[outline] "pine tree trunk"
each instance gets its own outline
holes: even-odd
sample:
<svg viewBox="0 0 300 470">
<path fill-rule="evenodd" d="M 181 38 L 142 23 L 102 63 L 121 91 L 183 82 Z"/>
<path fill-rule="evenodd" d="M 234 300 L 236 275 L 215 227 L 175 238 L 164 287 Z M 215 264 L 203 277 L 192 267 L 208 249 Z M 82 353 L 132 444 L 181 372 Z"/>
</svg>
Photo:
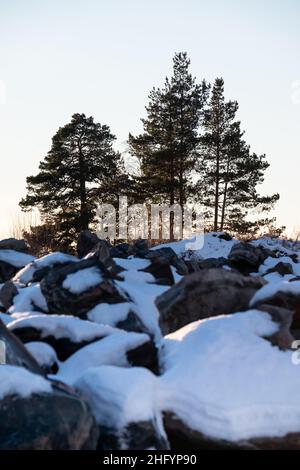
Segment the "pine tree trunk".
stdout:
<svg viewBox="0 0 300 470">
<path fill-rule="evenodd" d="M 81 142 L 80 138 L 78 142 L 79 154 L 79 180 L 80 186 L 80 230 L 87 230 L 88 228 L 88 223 L 87 202 L 86 188 L 85 171 L 85 166 L 84 157 L 81 146 Z"/>
<path fill-rule="evenodd" d="M 227 200 L 228 182 L 229 164 L 229 160 L 227 161 L 226 178 L 224 190 L 224 195 L 223 199 L 222 208 L 221 223 L 220 230 L 223 231 L 224 227 L 225 213 Z"/>
<path fill-rule="evenodd" d="M 218 230 L 218 221 L 219 201 L 219 181 L 220 165 L 220 161 L 219 144 L 217 144 L 216 167 L 216 178 L 215 197 L 215 205 L 214 224 L 214 231 L 217 232 Z"/>
</svg>

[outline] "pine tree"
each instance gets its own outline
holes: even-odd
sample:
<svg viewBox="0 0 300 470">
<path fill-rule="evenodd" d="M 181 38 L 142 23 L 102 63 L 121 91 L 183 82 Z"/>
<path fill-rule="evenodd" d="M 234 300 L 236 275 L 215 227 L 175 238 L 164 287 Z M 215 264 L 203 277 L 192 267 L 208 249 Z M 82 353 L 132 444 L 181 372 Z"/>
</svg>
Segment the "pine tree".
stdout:
<svg viewBox="0 0 300 470">
<path fill-rule="evenodd" d="M 146 108 L 147 118 L 142 120 L 144 132 L 136 137 L 129 135 L 130 153 L 140 160 L 141 176 L 138 180 L 138 192 L 141 199 L 167 203 L 171 205 L 175 203 L 184 204 L 192 193 L 193 184 L 191 177 L 197 158 L 197 149 L 199 141 L 198 132 L 204 105 L 207 97 L 208 87 L 204 80 L 199 86 L 189 71 L 190 61 L 185 53 L 176 53 L 173 60 L 173 75 L 171 79 L 166 78 L 162 89 L 153 88 L 149 95 L 149 103 Z"/>
<path fill-rule="evenodd" d="M 250 152 L 250 148 L 243 139 L 244 132 L 241 131 L 240 122 L 235 119 L 239 104 L 235 101 L 225 101 L 224 94 L 224 82 L 221 77 L 215 80 L 203 122 L 203 134 L 201 138 L 201 156 L 197 166 L 200 174 L 200 179 L 198 186 L 202 202 L 206 209 L 206 216 L 212 223 L 214 231 L 223 230 L 230 230 L 241 234 L 254 233 L 261 227 L 274 223 L 274 219 L 264 218 L 253 220 L 247 216 L 254 210 L 259 213 L 268 212 L 279 198 L 278 193 L 271 196 L 260 196 L 256 187 L 264 181 L 264 174 L 269 165 L 265 155 L 259 155 Z"/>
<path fill-rule="evenodd" d="M 27 195 L 19 203 L 24 211 L 36 206 L 40 211 L 43 222 L 48 225 L 57 227 L 57 240 L 70 244 L 81 230 L 87 229 L 94 220 L 96 203 L 105 195 L 107 203 L 110 195 L 117 193 L 121 178 L 123 178 L 120 155 L 114 151 L 112 145 L 115 138 L 111 133 L 108 126 L 95 123 L 92 117 L 87 117 L 83 114 L 74 114 L 70 123 L 59 129 L 52 139 L 52 146 L 44 160 L 40 162 L 38 175 L 27 177 Z"/>
</svg>

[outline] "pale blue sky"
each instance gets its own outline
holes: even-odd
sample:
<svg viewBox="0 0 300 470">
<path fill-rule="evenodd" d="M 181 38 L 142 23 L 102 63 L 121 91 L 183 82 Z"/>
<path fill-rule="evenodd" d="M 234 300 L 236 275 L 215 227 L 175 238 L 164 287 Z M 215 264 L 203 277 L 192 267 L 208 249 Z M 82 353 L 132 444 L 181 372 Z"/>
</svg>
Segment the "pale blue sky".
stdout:
<svg viewBox="0 0 300 470">
<path fill-rule="evenodd" d="M 119 147 L 126 140 L 129 132 L 135 133 L 141 130 L 140 118 L 144 116 L 144 107 L 147 102 L 147 95 L 152 86 L 160 86 L 165 76 L 171 72 L 172 58 L 175 51 L 187 51 L 191 59 L 193 75 L 211 81 L 217 76 L 224 76 L 226 97 L 239 100 L 240 108 L 239 117 L 253 151 L 267 154 L 272 167 L 268 170 L 264 191 L 281 193 L 281 200 L 276 209 L 279 223 L 287 225 L 290 231 L 300 227 L 299 201 L 300 115 L 300 60 L 300 0 L 292 0 L 70 0 L 0 0 L 0 234 L 6 236 L 19 200 L 25 193 L 25 177 L 37 172 L 39 162 L 50 148 L 52 135 L 77 112 L 93 115 L 97 121 L 108 124 L 117 136 Z"/>
</svg>

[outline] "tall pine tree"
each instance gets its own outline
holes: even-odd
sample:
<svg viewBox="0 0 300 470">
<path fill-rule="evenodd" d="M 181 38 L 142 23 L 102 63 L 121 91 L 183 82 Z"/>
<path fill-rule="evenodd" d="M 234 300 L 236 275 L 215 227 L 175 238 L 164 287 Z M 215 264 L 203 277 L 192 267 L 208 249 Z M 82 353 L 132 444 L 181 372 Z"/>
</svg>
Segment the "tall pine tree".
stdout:
<svg viewBox="0 0 300 470">
<path fill-rule="evenodd" d="M 206 215 L 215 231 L 227 229 L 241 234 L 254 233 L 259 229 L 272 223 L 275 219 L 253 217 L 253 221 L 249 216 L 251 212 L 262 213 L 270 210 L 279 197 L 278 193 L 271 196 L 260 196 L 256 187 L 264 181 L 264 172 L 269 166 L 265 156 L 251 153 L 250 148 L 243 139 L 243 133 L 240 128 L 240 122 L 235 119 L 239 104 L 235 101 L 225 101 L 224 94 L 224 82 L 222 78 L 215 79 L 207 109 L 204 114 L 203 127 L 203 133 L 200 141 L 201 155 L 198 165 L 200 176 L 198 188 L 202 203 L 207 210 Z"/>
<path fill-rule="evenodd" d="M 115 152 L 112 145 L 115 139 L 108 126 L 95 123 L 92 117 L 87 117 L 83 114 L 74 114 L 70 123 L 60 128 L 52 139 L 52 146 L 46 157 L 40 164 L 38 175 L 27 177 L 27 196 L 20 201 L 20 206 L 24 211 L 35 207 L 39 209 L 44 223 L 50 226 L 55 226 L 57 230 L 56 235 L 58 241 L 63 241 L 65 245 L 70 244 L 81 230 L 86 229 L 94 222 L 96 205 L 104 195 L 108 203 L 109 196 L 117 193 L 121 178 L 123 177 L 120 154 Z"/>
<path fill-rule="evenodd" d="M 198 132 L 204 105 L 207 99 L 208 87 L 204 80 L 199 86 L 189 71 L 190 61 L 186 53 L 176 53 L 173 60 L 173 75 L 170 79 L 166 78 L 162 89 L 153 88 L 149 95 L 149 103 L 146 107 L 147 117 L 142 120 L 144 132 L 137 136 L 129 135 L 130 153 L 140 160 L 141 175 L 137 182 L 138 192 L 140 199 L 149 199 L 153 202 L 162 202 L 171 204 L 178 203 L 183 205 L 188 199 L 192 193 L 193 183 L 191 176 L 198 157 L 197 152 L 199 140 Z"/>
</svg>

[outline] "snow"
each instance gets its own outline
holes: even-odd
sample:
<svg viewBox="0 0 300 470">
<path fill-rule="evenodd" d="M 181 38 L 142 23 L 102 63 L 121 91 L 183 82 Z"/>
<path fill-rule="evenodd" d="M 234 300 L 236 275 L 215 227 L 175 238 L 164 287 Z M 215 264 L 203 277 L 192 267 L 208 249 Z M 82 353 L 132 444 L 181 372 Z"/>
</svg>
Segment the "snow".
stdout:
<svg viewBox="0 0 300 470">
<path fill-rule="evenodd" d="M 27 261 L 26 266 L 16 274 L 14 280 L 19 282 L 23 284 L 27 284 L 32 281 L 32 277 L 35 271 L 44 268 L 48 266 L 53 266 L 54 264 L 58 264 L 69 263 L 78 261 L 78 259 L 71 255 L 59 252 L 53 252 L 31 262 Z"/>
<path fill-rule="evenodd" d="M 116 281 L 116 285 L 127 292 L 134 303 L 134 307 L 133 310 L 141 320 L 149 332 L 155 336 L 155 340 L 159 343 L 161 335 L 160 329 L 158 324 L 159 314 L 154 302 L 156 297 L 168 290 L 169 286 L 164 286 L 146 283 L 142 285 L 133 281 L 128 281 L 124 282 L 120 281 Z"/>
<path fill-rule="evenodd" d="M 19 312 L 17 313 L 24 312 L 32 311 L 37 308 L 43 311 L 48 311 L 47 303 L 41 291 L 39 283 L 36 283 L 22 289 L 19 289 L 18 294 L 14 297 L 13 304 L 9 309 L 9 313 L 14 314 L 12 313 Z"/>
<path fill-rule="evenodd" d="M 127 270 L 141 270 L 147 268 L 151 264 L 149 260 L 139 258 L 129 257 L 128 259 L 118 258 L 114 258 L 115 263 L 124 269 Z"/>
<path fill-rule="evenodd" d="M 34 256 L 24 253 L 23 253 L 8 249 L 0 249 L 0 261 L 2 261 L 7 263 L 17 268 L 19 268 L 23 267 L 34 260 Z"/>
<path fill-rule="evenodd" d="M 13 318 L 9 315 L 4 313 L 0 313 L 0 319 L 5 325 L 9 325 L 7 324 L 13 321 Z"/>
<path fill-rule="evenodd" d="M 31 327 L 40 331 L 41 337 L 52 336 L 58 339 L 63 338 L 67 338 L 75 343 L 79 343 L 83 341 L 88 341 L 111 334 L 116 331 L 116 330 L 107 325 L 101 325 L 88 321 L 82 320 L 76 317 L 65 315 L 42 315 L 25 316 L 25 318 L 21 318 L 13 321 L 8 326 L 11 331 L 15 329 Z"/>
<path fill-rule="evenodd" d="M 29 342 L 25 344 L 26 348 L 36 360 L 41 367 L 47 366 L 51 366 L 55 363 L 59 362 L 55 351 L 51 346 L 46 343 L 38 341 L 33 341 L 35 342 Z"/>
<path fill-rule="evenodd" d="M 279 292 L 281 292 L 300 296 L 300 281 L 288 282 L 284 280 L 279 282 L 269 283 L 264 286 L 255 293 L 250 302 L 250 307 L 255 306 L 258 302 L 262 302 L 269 299 L 275 295 Z"/>
<path fill-rule="evenodd" d="M 66 361 L 61 364 L 58 375 L 56 377 L 71 385 L 75 383 L 88 368 L 103 365 L 115 365 L 125 367 L 129 366 L 126 355 L 127 351 L 132 350 L 140 346 L 149 340 L 148 335 L 139 333 L 127 332 L 120 330 L 116 330 L 116 332 L 100 340 L 94 342 L 84 347 L 77 351 L 70 357 Z"/>
<path fill-rule="evenodd" d="M 115 263 L 125 270 L 119 273 L 119 277 L 123 278 L 126 281 L 137 282 L 141 283 L 145 282 L 155 282 L 155 278 L 149 273 L 140 271 L 147 268 L 152 263 L 148 260 L 137 258 L 131 257 L 127 259 L 118 258 L 114 258 Z"/>
<path fill-rule="evenodd" d="M 23 368 L 15 366 L 7 365 L 2 365 L 0 368 L 0 399 L 10 395 L 17 395 L 25 398 L 30 396 L 34 393 L 51 393 L 52 391 L 51 384 L 41 376 L 34 374 Z"/>
<path fill-rule="evenodd" d="M 66 276 L 65 280 L 63 282 L 63 287 L 68 290 L 74 294 L 79 294 L 97 285 L 102 282 L 103 278 L 101 273 L 98 268 L 93 266 L 93 267 L 86 268 L 70 274 Z"/>
<path fill-rule="evenodd" d="M 162 408 L 174 412 L 193 429 L 211 437 L 234 441 L 262 436 L 284 436 L 288 432 L 300 432 L 300 395 L 294 392 L 300 388 L 300 376 L 298 368 L 292 362 L 292 351 L 282 351 L 261 337 L 271 335 L 279 329 L 267 313 L 253 310 L 228 316 L 216 317 L 192 323 L 166 337 L 162 357 L 162 361 L 165 371 L 161 378 L 161 393 L 160 398 Z"/>
<path fill-rule="evenodd" d="M 298 244 L 290 241 L 277 238 L 267 237 L 262 237 L 258 239 L 250 242 L 250 243 L 255 246 L 260 246 L 264 248 L 269 249 L 273 251 L 279 251 L 283 254 L 290 255 L 294 254 L 299 250 L 299 246 Z"/>
<path fill-rule="evenodd" d="M 74 384 L 82 393 L 87 398 L 96 422 L 104 426 L 119 428 L 125 427 L 128 423 L 151 420 L 159 414 L 155 408 L 156 399 L 155 395 L 157 378 L 149 371 L 143 368 L 131 368 L 129 369 L 111 366 L 102 366 L 88 369 Z"/>
<path fill-rule="evenodd" d="M 268 270 L 274 268 L 277 264 L 281 262 L 290 264 L 293 270 L 294 275 L 299 276 L 300 276 L 300 263 L 297 263 L 293 262 L 291 258 L 287 256 L 283 256 L 279 258 L 268 257 L 260 267 L 259 270 L 260 275 L 261 275 L 265 274 Z"/>
<path fill-rule="evenodd" d="M 97 323 L 102 324 L 113 326 L 122 321 L 126 320 L 127 317 L 130 310 L 134 308 L 132 303 L 127 302 L 122 302 L 124 303 L 110 304 L 104 303 L 96 305 L 95 307 L 88 312 L 87 317 L 90 321 Z"/>
<path fill-rule="evenodd" d="M 203 247 L 199 249 L 192 250 L 193 256 L 197 257 L 201 259 L 222 257 L 227 258 L 232 248 L 239 240 L 232 239 L 231 241 L 227 241 L 223 239 L 217 238 L 220 233 L 214 232 L 204 234 Z M 156 246 L 152 250 L 168 247 L 173 249 L 177 255 L 183 255 L 188 249 L 188 244 L 195 241 L 195 237 L 190 239 L 177 241 L 178 242 L 173 242 Z"/>
</svg>

